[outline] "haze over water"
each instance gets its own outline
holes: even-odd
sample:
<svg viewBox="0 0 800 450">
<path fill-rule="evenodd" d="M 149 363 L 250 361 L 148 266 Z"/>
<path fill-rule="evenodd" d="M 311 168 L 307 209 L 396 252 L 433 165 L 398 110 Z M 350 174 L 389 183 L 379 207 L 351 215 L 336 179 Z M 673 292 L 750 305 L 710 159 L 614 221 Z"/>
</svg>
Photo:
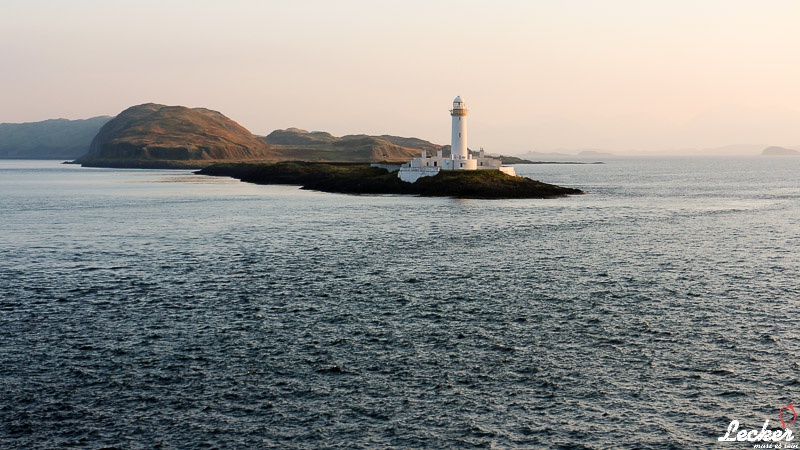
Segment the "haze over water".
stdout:
<svg viewBox="0 0 800 450">
<path fill-rule="evenodd" d="M 322 194 L 283 186 L 257 186 L 181 172 L 85 169 L 48 162 L 0 161 L 0 448 L 202 448 L 367 448 L 380 447 L 675 448 L 711 446 L 735 418 L 747 429 L 778 425 L 778 408 L 798 400 L 798 307 L 800 158 L 680 159 L 613 159 L 602 165 L 517 165 L 517 172 L 547 182 L 584 189 L 587 195 L 551 200 L 478 200 Z"/>
</svg>

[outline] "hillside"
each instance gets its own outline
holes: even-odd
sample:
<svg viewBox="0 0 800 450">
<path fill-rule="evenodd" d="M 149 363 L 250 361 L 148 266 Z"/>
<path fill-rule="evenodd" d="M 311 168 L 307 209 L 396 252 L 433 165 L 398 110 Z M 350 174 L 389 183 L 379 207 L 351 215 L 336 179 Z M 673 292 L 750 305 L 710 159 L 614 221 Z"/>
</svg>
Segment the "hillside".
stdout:
<svg viewBox="0 0 800 450">
<path fill-rule="evenodd" d="M 422 149 L 434 150 L 442 147 L 417 138 L 407 138 L 385 135 L 380 136 L 358 135 L 351 135 L 340 137 L 336 137 L 326 132 L 311 132 L 295 128 L 290 128 L 283 130 L 277 130 L 262 139 L 269 144 L 286 159 L 328 162 L 378 162 L 382 161 L 399 162 L 405 162 L 412 158 L 420 155 Z"/>
<path fill-rule="evenodd" d="M 313 145 L 323 145 L 331 143 L 341 139 L 326 132 L 315 131 L 311 132 L 296 128 L 290 128 L 283 130 L 275 130 L 262 139 L 269 144 L 291 146 L 298 145 L 302 146 Z"/>
<path fill-rule="evenodd" d="M 419 150 L 427 150 L 430 152 L 434 152 L 444 147 L 419 138 L 409 137 L 411 138 L 388 135 L 371 136 L 360 134 L 358 135 L 347 135 L 342 137 L 343 140 L 363 138 L 370 137 L 389 142 L 400 147 L 402 147 Z"/>
<path fill-rule="evenodd" d="M 30 123 L 6 123 L 0 124 L 0 159 L 73 159 L 85 154 L 88 150 L 92 140 L 103 125 L 112 118 L 105 116 L 81 120 L 54 119 Z"/>
<path fill-rule="evenodd" d="M 128 108 L 102 127 L 92 141 L 87 154 L 75 161 L 86 166 L 123 167 L 201 167 L 220 160 L 276 160 L 280 157 L 264 142 L 254 136 L 247 130 L 221 113 L 203 108 L 189 108 L 181 106 L 168 106 L 150 103 Z"/>
</svg>

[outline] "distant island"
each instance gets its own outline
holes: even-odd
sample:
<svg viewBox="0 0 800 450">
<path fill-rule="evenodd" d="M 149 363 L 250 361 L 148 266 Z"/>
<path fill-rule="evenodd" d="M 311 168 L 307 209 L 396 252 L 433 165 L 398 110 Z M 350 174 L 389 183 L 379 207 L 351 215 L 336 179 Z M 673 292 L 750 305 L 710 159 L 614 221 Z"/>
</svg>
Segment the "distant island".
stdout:
<svg viewBox="0 0 800 450">
<path fill-rule="evenodd" d="M 74 159 L 86 154 L 92 140 L 97 134 L 101 127 L 112 118 L 107 116 L 81 120 L 54 119 L 29 123 L 0 123 L 0 159 Z"/>
<path fill-rule="evenodd" d="M 800 155 L 800 151 L 795 150 L 776 146 L 771 146 L 763 149 L 762 155 L 769 156 L 793 156 Z"/>
<path fill-rule="evenodd" d="M 579 158 L 594 157 L 614 157 L 618 155 L 606 151 L 593 149 L 585 149 L 583 150 L 562 150 L 550 152 L 529 151 L 525 154 L 521 155 L 521 157 L 531 160 L 538 160 L 542 158 L 555 158 L 559 159 L 581 157 Z"/>
<path fill-rule="evenodd" d="M 447 196 L 461 198 L 494 199 L 509 198 L 551 198 L 584 193 L 578 189 L 561 187 L 522 177 L 510 176 L 498 171 L 483 170 L 475 171 L 442 171 L 437 176 L 424 177 L 413 183 L 407 183 L 400 180 L 395 173 L 391 173 L 385 169 L 363 164 L 345 163 L 281 162 L 277 163 L 225 163 L 209 166 L 195 173 L 203 175 L 232 177 L 248 183 L 298 185 L 305 189 L 334 193 L 357 194 L 393 194 L 427 196 Z"/>
</svg>

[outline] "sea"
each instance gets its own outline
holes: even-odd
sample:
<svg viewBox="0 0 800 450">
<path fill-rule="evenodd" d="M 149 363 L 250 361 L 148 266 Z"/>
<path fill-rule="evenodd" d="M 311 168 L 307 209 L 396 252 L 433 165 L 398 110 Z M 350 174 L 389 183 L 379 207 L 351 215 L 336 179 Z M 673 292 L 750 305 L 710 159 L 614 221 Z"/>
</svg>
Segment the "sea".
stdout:
<svg viewBox="0 0 800 450">
<path fill-rule="evenodd" d="M 553 199 L 476 200 L 383 195 L 342 195 L 302 190 L 293 186 L 260 186 L 180 171 L 83 168 L 54 161 L 0 161 L 0 449 L 292 449 L 454 448 L 615 449 L 752 448 L 759 443 L 722 441 L 734 420 L 741 430 L 800 431 L 792 413 L 800 407 L 800 157 L 735 157 L 610 157 L 597 164 L 516 165 L 519 175 L 584 190 L 586 194 Z"/>
</svg>

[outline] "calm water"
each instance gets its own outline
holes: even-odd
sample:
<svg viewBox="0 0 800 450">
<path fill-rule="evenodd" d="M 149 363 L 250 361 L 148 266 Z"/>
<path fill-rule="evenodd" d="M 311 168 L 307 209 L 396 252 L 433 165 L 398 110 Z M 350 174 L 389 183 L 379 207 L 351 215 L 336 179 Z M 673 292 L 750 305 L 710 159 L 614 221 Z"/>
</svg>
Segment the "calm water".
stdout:
<svg viewBox="0 0 800 450">
<path fill-rule="evenodd" d="M 86 169 L 49 162 L 0 161 L 0 448 L 703 448 L 752 448 L 752 444 L 716 443 L 734 418 L 746 429 L 760 428 L 766 420 L 779 429 L 778 408 L 800 400 L 800 176 L 800 158 L 753 158 L 729 159 L 609 159 L 605 165 L 517 166 L 518 172 L 540 180 L 587 190 L 587 195 L 551 200 L 468 200 L 322 194 L 283 186 L 257 186 L 181 172 Z"/>
</svg>

